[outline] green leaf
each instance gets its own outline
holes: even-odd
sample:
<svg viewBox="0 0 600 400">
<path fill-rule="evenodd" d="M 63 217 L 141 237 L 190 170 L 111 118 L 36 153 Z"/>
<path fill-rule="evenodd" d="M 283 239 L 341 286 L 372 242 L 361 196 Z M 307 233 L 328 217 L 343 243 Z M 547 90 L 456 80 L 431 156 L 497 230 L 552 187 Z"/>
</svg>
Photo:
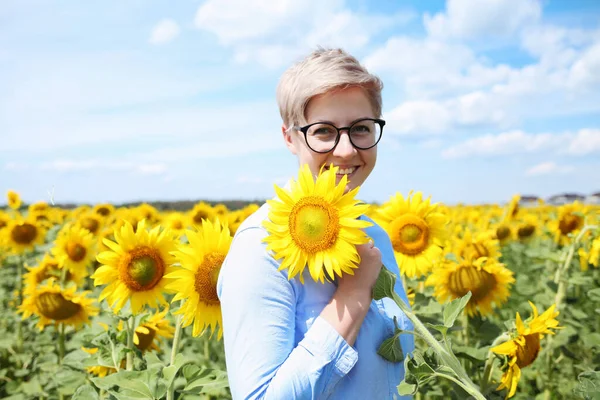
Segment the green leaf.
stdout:
<svg viewBox="0 0 600 400">
<path fill-rule="evenodd" d="M 600 302 L 600 288 L 596 288 L 587 292 L 587 296 L 593 301 Z"/>
<path fill-rule="evenodd" d="M 588 315 L 583 311 L 574 307 L 571 307 L 568 309 L 570 314 L 575 318 L 579 320 L 586 320 L 588 317 Z"/>
<path fill-rule="evenodd" d="M 207 387 L 212 389 L 226 387 L 229 385 L 226 372 L 214 369 L 203 368 L 194 369 L 194 371 L 190 376 L 189 372 L 185 375 L 187 379 L 187 383 L 183 390 L 183 393 L 190 394 L 198 394 L 203 392 Z"/>
<path fill-rule="evenodd" d="M 175 379 L 178 371 L 186 365 L 193 363 L 193 360 L 185 357 L 181 354 L 177 354 L 175 360 L 174 364 L 164 368 L 162 371 L 163 376 L 166 381 L 167 387 L 169 387 Z"/>
<path fill-rule="evenodd" d="M 464 358 L 474 362 L 483 361 L 487 360 L 487 355 L 488 349 L 487 347 L 477 348 L 455 344 L 452 348 L 454 354 L 458 357 Z"/>
<path fill-rule="evenodd" d="M 71 400 L 98 400 L 100 399 L 96 390 L 92 387 L 88 385 L 84 386 L 79 387 L 72 397 Z"/>
<path fill-rule="evenodd" d="M 593 278 L 588 276 L 575 276 L 568 279 L 569 284 L 580 286 L 578 285 L 592 285 L 594 282 Z"/>
<path fill-rule="evenodd" d="M 600 349 L 600 333 L 594 332 L 581 336 L 585 346 L 590 348 L 595 347 Z M 600 391 L 600 386 L 599 389 Z"/>
<path fill-rule="evenodd" d="M 391 362 L 400 362 L 404 359 L 404 355 L 401 347 L 399 339 L 399 335 L 404 331 L 397 329 L 394 335 L 384 340 L 380 346 L 377 352 L 378 355 Z"/>
<path fill-rule="evenodd" d="M 405 382 L 403 379 L 397 387 L 398 394 L 401 396 L 410 396 L 415 394 L 418 390 L 418 385 L 416 384 L 410 384 Z"/>
<path fill-rule="evenodd" d="M 373 289 L 373 296 L 374 300 L 379 300 L 388 297 L 393 299 L 394 288 L 396 276 L 385 267 L 383 264 L 381 270 Z"/>
<path fill-rule="evenodd" d="M 433 324 L 427 322 L 423 324 L 430 328 L 431 328 L 438 331 L 439 332 L 445 337 L 447 333 L 449 328 L 446 326 L 445 325 Z"/>
<path fill-rule="evenodd" d="M 456 319 L 460 314 L 470 299 L 472 295 L 470 290 L 466 295 L 459 299 L 455 299 L 445 306 L 443 311 L 444 325 L 449 328 L 453 326 Z"/>
<path fill-rule="evenodd" d="M 128 396 L 135 396 L 136 398 L 151 399 L 153 400 L 154 398 L 151 388 L 148 384 L 149 381 L 148 377 L 150 370 L 142 371 L 126 371 L 122 370 L 118 372 L 101 378 L 91 378 L 92 382 L 100 389 L 108 390 L 115 386 L 121 389 L 123 389 L 118 392 Z M 155 371 L 153 379 L 156 380 L 156 371 Z"/>
<path fill-rule="evenodd" d="M 589 371 L 582 373 L 578 376 L 579 384 L 574 390 L 574 393 L 583 398 L 587 400 L 600 400 L 600 371 Z"/>
</svg>

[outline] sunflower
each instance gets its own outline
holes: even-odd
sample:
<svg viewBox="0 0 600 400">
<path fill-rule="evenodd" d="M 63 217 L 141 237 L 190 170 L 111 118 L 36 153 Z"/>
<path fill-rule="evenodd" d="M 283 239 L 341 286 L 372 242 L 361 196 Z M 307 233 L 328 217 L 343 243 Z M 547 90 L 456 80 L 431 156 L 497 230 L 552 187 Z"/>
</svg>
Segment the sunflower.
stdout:
<svg viewBox="0 0 600 400">
<path fill-rule="evenodd" d="M 47 203 L 43 201 L 41 201 L 29 205 L 28 209 L 29 213 L 41 212 L 45 212 L 48 211 L 49 207 Z"/>
<path fill-rule="evenodd" d="M 103 218 L 109 217 L 111 215 L 115 212 L 115 208 L 113 205 L 106 203 L 108 204 L 98 204 L 93 207 L 93 212 Z"/>
<path fill-rule="evenodd" d="M 25 219 L 18 217 L 16 219 L 10 220 L 7 227 L 2 230 L 4 238 L 4 245 L 8 247 L 13 254 L 20 254 L 26 251 L 33 250 L 35 246 L 43 244 L 45 239 L 46 229 L 43 227 L 33 219 L 29 217 Z"/>
<path fill-rule="evenodd" d="M 433 265 L 442 257 L 442 247 L 449 236 L 446 226 L 448 220 L 446 216 L 438 211 L 438 203 L 430 204 L 430 198 L 423 201 L 421 192 L 417 192 L 412 197 L 412 190 L 406 199 L 399 192 L 379 209 L 380 219 L 391 240 L 398 265 L 402 274 L 410 278 L 419 277 L 429 272 Z"/>
<path fill-rule="evenodd" d="M 32 267 L 26 266 L 28 272 L 23 275 L 23 279 L 25 285 L 23 293 L 27 295 L 37 290 L 38 285 L 49 279 L 59 279 L 62 273 L 59 261 L 46 253 L 37 266 Z M 67 271 L 65 279 L 66 282 L 72 282 L 79 287 L 84 283 L 85 278 L 87 275 L 87 271 L 74 271 L 76 272 Z"/>
<path fill-rule="evenodd" d="M 299 173 L 298 181 L 293 180 L 289 191 L 275 186 L 277 198 L 266 201 L 270 207 L 268 218 L 263 224 L 269 234 L 264 240 L 267 244 L 267 251 L 273 251 L 274 258 L 281 261 L 280 270 L 288 269 L 288 280 L 299 274 L 301 284 L 304 283 L 303 271 L 307 267 L 313 280 L 324 283 L 326 273 L 330 279 L 334 279 L 334 275 L 342 276 L 342 271 L 353 276 L 353 268 L 357 268 L 360 261 L 355 245 L 367 243 L 369 239 L 362 229 L 371 226 L 370 222 L 357 219 L 366 212 L 369 206 L 355 199 L 359 187 L 343 194 L 348 180 L 345 174 L 336 186 L 336 173 L 338 168 L 333 166 L 321 172 L 315 180 L 308 166 L 304 164 Z"/>
<path fill-rule="evenodd" d="M 517 194 L 512 197 L 512 198 L 510 202 L 506 211 L 505 218 L 505 219 L 510 220 L 512 220 L 516 219 L 520 211 L 519 204 L 521 197 L 521 196 Z"/>
<path fill-rule="evenodd" d="M 182 326 L 187 327 L 193 322 L 193 337 L 202 334 L 209 325 L 213 334 L 222 324 L 221 309 L 216 289 L 216 285 L 221 266 L 229 250 L 232 240 L 229 230 L 226 225 L 221 225 L 218 219 L 214 224 L 205 219 L 196 231 L 187 230 L 186 234 L 189 244 L 183 245 L 173 254 L 182 266 L 164 277 L 171 280 L 167 288 L 174 290 L 176 294 L 172 301 L 182 300 L 181 308 L 174 314 L 183 314 Z M 218 335 L 219 340 L 222 335 L 222 328 Z"/>
<path fill-rule="evenodd" d="M 513 227 L 510 225 L 505 223 L 501 223 L 494 228 L 494 233 L 493 237 L 498 240 L 501 245 L 504 245 L 513 239 Z"/>
<path fill-rule="evenodd" d="M 588 211 L 582 204 L 576 201 L 576 202 L 559 207 L 558 212 L 558 218 L 550 224 L 550 230 L 554 232 L 554 240 L 561 245 L 565 245 L 571 242 L 569 235 L 577 235 L 579 231 L 583 228 L 585 221 L 584 215 Z"/>
<path fill-rule="evenodd" d="M 18 210 L 21 206 L 22 202 L 19 194 L 13 190 L 9 190 L 7 193 L 8 206 L 12 209 L 14 210 Z"/>
<path fill-rule="evenodd" d="M 524 324 L 518 312 L 516 315 L 516 332 L 513 332 L 512 339 L 495 347 L 491 348 L 491 351 L 499 355 L 507 356 L 507 359 L 503 366 L 503 375 L 501 379 L 501 384 L 496 390 L 507 389 L 507 398 L 514 397 L 521 374 L 521 369 L 528 366 L 534 362 L 540 351 L 540 339 L 542 339 L 544 334 L 555 334 L 551 329 L 562 329 L 558 325 L 556 318 L 559 314 L 555 309 L 554 304 L 541 315 L 538 315 L 538 311 L 535 305 L 531 301 L 529 303 L 533 311 L 533 318 Z"/>
<path fill-rule="evenodd" d="M 163 294 L 167 282 L 163 276 L 174 270 L 173 263 L 175 258 L 170 253 L 176 250 L 177 241 L 169 230 L 161 231 L 159 225 L 148 232 L 145 226 L 145 219 L 138 223 L 135 233 L 133 226 L 127 222 L 120 229 L 114 231 L 115 241 L 104 240 L 104 244 L 112 250 L 100 253 L 96 258 L 102 265 L 96 270 L 92 276 L 95 286 L 106 285 L 99 297 L 100 302 L 106 298 L 114 312 L 119 312 L 129 299 L 132 311 L 135 315 L 140 312 L 146 304 L 157 307 L 161 304 L 166 304 Z"/>
<path fill-rule="evenodd" d="M 592 243 L 592 245 L 589 254 L 589 263 L 597 267 L 600 265 L 600 237 L 597 237 Z"/>
<path fill-rule="evenodd" d="M 76 286 L 62 289 L 55 279 L 49 279 L 47 283 L 43 285 L 33 292 L 23 300 L 23 304 L 19 307 L 18 312 L 23 314 L 24 319 L 28 318 L 33 315 L 37 315 L 40 319 L 36 325 L 41 331 L 46 326 L 50 324 L 57 324 L 61 323 L 79 328 L 85 324 L 89 324 L 91 316 L 98 315 L 99 309 L 94 304 L 94 299 L 86 297 L 91 292 L 87 291 L 76 293 Z"/>
<path fill-rule="evenodd" d="M 175 329 L 165 317 L 169 310 L 167 306 L 163 311 L 158 311 L 148 318 L 140 323 L 134 332 L 134 344 L 140 351 L 144 352 L 150 350 L 160 351 L 160 345 L 162 342 L 161 338 L 169 339 L 173 338 L 174 332 Z"/>
<path fill-rule="evenodd" d="M 580 248 L 578 249 L 578 253 L 580 264 L 580 268 L 582 272 L 586 272 L 589 268 L 589 254 L 584 248 Z"/>
<path fill-rule="evenodd" d="M 459 258 L 458 263 L 447 259 L 440 265 L 436 267 L 426 281 L 426 286 L 434 286 L 434 295 L 438 301 L 444 302 L 462 297 L 471 291 L 472 295 L 466 307 L 467 314 L 471 316 L 478 314 L 487 315 L 492 313 L 492 304 L 498 305 L 508 300 L 510 285 L 515 282 L 512 272 L 496 260 L 484 257 L 474 259 L 471 253 L 467 258 Z"/>
<path fill-rule="evenodd" d="M 11 220 L 10 216 L 6 213 L 4 211 L 0 210 L 0 231 L 4 228 L 8 226 L 9 221 Z"/>
<path fill-rule="evenodd" d="M 178 234 L 182 234 L 186 227 L 187 222 L 184 214 L 180 212 L 172 212 L 165 217 L 162 224 L 166 228 L 170 229 Z"/>
<path fill-rule="evenodd" d="M 55 245 L 51 251 L 53 256 L 59 260 L 61 267 L 67 268 L 71 273 L 78 274 L 85 274 L 87 277 L 87 267 L 93 260 L 95 255 L 94 246 L 94 237 L 89 231 L 76 225 L 65 225 L 59 232 L 55 241 Z"/>
<path fill-rule="evenodd" d="M 102 228 L 104 223 L 104 218 L 95 213 L 89 212 L 78 217 L 76 225 L 87 230 L 93 234 L 93 235 L 97 235 Z"/>
<path fill-rule="evenodd" d="M 101 378 L 106 376 L 117 372 L 116 368 L 98 365 L 96 366 L 86 367 L 87 372 Z M 94 355 L 98 352 L 98 348 L 88 348 L 82 347 L 81 349 L 90 355 Z M 121 368 L 125 367 L 124 363 L 124 359 Z"/>
<path fill-rule="evenodd" d="M 188 224 L 192 226 L 195 225 L 201 225 L 202 221 L 205 220 L 213 221 L 216 215 L 215 209 L 208 204 L 204 202 L 200 202 L 195 204 L 193 208 L 188 215 L 190 220 Z"/>
<path fill-rule="evenodd" d="M 482 257 L 486 257 L 496 259 L 500 258 L 499 244 L 498 240 L 494 238 L 492 233 L 488 232 L 480 232 L 474 235 L 468 227 L 464 232 L 462 239 L 455 241 L 455 245 L 453 250 L 457 256 L 464 258 L 471 256 L 475 259 Z"/>
<path fill-rule="evenodd" d="M 518 239 L 523 242 L 529 242 L 539 231 L 539 224 L 538 220 L 536 216 L 532 214 L 527 214 L 519 224 L 516 231 Z"/>
</svg>

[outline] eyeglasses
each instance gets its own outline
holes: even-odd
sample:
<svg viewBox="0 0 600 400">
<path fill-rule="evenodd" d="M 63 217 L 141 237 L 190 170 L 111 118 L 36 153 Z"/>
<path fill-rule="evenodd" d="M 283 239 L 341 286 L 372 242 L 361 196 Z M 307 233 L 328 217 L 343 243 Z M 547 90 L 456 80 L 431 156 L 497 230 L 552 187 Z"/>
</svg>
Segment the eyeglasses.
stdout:
<svg viewBox="0 0 600 400">
<path fill-rule="evenodd" d="M 302 127 L 294 126 L 293 128 L 301 131 L 304 135 L 306 143 L 311 150 L 318 153 L 327 153 L 333 150 L 339 142 L 341 135 L 341 131 L 345 130 L 348 131 L 349 140 L 354 147 L 361 150 L 366 150 L 376 146 L 382 136 L 382 132 L 386 122 L 381 119 L 366 118 L 355 121 L 351 126 L 338 128 L 332 124 L 321 122 L 313 123 Z"/>
</svg>

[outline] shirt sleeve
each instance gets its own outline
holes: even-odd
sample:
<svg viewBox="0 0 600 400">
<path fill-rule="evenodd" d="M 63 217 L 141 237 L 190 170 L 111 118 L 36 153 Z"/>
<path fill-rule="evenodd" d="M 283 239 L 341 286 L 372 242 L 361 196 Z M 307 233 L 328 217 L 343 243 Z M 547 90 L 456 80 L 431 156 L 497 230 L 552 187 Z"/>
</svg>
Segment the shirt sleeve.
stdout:
<svg viewBox="0 0 600 400">
<path fill-rule="evenodd" d="M 317 399 L 327 397 L 333 390 L 336 384 L 353 368 L 359 355 L 328 322 L 321 317 L 317 317 L 300 342 L 295 346 L 296 294 L 292 282 L 288 281 L 286 271 L 278 271 L 279 265 L 266 251 L 266 245 L 261 242 L 267 233 L 262 228 L 252 227 L 237 233 L 221 269 L 217 285 L 218 295 L 221 303 L 225 353 L 230 389 L 234 399 Z"/>
</svg>

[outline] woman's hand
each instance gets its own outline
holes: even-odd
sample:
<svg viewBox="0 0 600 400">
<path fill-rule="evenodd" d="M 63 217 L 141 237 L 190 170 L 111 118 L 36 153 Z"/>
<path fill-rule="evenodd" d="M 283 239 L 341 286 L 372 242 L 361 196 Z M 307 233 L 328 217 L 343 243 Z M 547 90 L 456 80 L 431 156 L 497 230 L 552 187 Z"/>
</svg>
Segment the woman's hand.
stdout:
<svg viewBox="0 0 600 400">
<path fill-rule="evenodd" d="M 374 246 L 373 241 L 369 241 L 369 243 L 357 246 L 357 250 L 361 258 L 361 261 L 358 268 L 353 270 L 355 275 L 344 274 L 341 278 L 338 278 L 338 291 L 345 295 L 352 296 L 368 297 L 370 300 L 372 296 L 372 289 L 376 282 L 382 266 L 382 259 L 380 250 Z"/>
<path fill-rule="evenodd" d="M 350 346 L 354 344 L 363 321 L 369 309 L 372 299 L 372 289 L 377 279 L 382 266 L 380 250 L 371 241 L 367 244 L 356 246 L 361 259 L 358 269 L 354 269 L 354 275 L 344 274 L 338 281 L 338 287 L 331 300 L 324 308 L 320 315 L 331 324 L 346 341 Z"/>
</svg>

